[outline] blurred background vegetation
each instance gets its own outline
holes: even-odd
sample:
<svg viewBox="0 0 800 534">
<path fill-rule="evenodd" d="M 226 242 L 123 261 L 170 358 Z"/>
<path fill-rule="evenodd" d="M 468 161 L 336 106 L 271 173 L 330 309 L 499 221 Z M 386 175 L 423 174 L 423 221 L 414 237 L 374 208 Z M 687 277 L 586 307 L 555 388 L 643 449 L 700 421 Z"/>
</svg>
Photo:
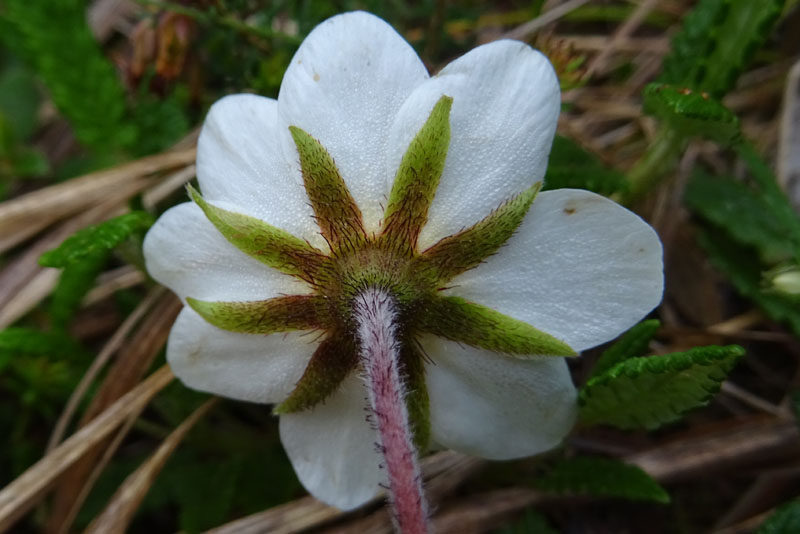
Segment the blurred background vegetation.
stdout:
<svg viewBox="0 0 800 534">
<path fill-rule="evenodd" d="M 793 417 L 800 353 L 800 224 L 796 211 L 800 201 L 800 70 L 791 71 L 800 51 L 800 11 L 797 0 L 510 0 L 490 2 L 463 0 L 387 1 L 147 0 L 0 0 L 0 436 L 0 483 L 5 486 L 163 364 L 163 343 L 180 305 L 142 273 L 141 239 L 152 221 L 169 206 L 186 200 L 182 185 L 193 177 L 193 148 L 205 111 L 220 96 L 245 91 L 276 97 L 284 71 L 301 40 L 316 24 L 337 13 L 360 8 L 384 18 L 408 39 L 432 72 L 481 43 L 504 37 L 523 39 L 544 51 L 557 66 L 563 90 L 563 111 L 545 186 L 587 188 L 628 204 L 656 227 L 665 243 L 668 292 L 656 316 L 613 352 L 592 351 L 573 366 L 577 383 L 585 383 L 601 353 L 615 361 L 643 354 L 671 354 L 700 345 L 742 344 L 748 353 L 709 408 L 653 432 L 582 427 L 566 444 L 565 456 L 586 453 L 625 458 L 667 486 L 671 502 L 662 489 L 610 467 L 607 481 L 585 480 L 545 459 L 502 464 L 470 463 L 437 498 L 442 510 L 462 519 L 441 525 L 440 532 L 756 532 L 800 532 L 800 508 L 790 501 L 798 492 L 799 441 Z M 172 432 L 209 398 L 174 382 L 162 389 L 141 415 L 127 412 L 114 439 L 100 440 L 59 481 L 54 477 L 20 507 L 30 511 L 13 532 L 82 532 L 106 507 L 115 491 L 138 466 L 150 465 L 153 477 L 138 487 L 144 501 L 128 503 L 129 532 L 199 532 L 285 503 L 302 522 L 274 514 L 256 530 L 230 529 L 223 532 L 384 532 L 376 507 L 342 518 L 300 499 L 304 494 L 279 443 L 276 421 L 263 406 L 221 400 L 183 439 Z M 165 454 L 163 469 L 151 456 L 160 444 L 181 445 Z M 602 463 L 582 465 L 582 472 L 606 469 Z"/>
</svg>

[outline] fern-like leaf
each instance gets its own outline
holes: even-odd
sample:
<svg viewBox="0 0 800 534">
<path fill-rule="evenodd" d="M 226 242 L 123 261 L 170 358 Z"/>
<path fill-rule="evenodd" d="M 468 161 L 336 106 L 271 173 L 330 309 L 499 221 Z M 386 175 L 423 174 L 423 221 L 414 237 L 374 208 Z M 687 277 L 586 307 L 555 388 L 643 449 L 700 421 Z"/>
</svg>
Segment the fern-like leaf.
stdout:
<svg viewBox="0 0 800 534">
<path fill-rule="evenodd" d="M 702 0 L 686 19 L 681 30 L 673 39 L 671 53 L 665 58 L 660 82 L 707 92 L 712 96 L 719 98 L 729 91 L 742 71 L 746 68 L 753 55 L 770 33 L 784 5 L 784 0 Z"/>
<path fill-rule="evenodd" d="M 134 234 L 142 232 L 150 227 L 154 220 L 152 216 L 145 212 L 136 211 L 116 217 L 97 225 L 80 230 L 67 239 L 58 247 L 43 254 L 39 259 L 39 264 L 46 267 L 65 268 L 81 262 L 90 256 L 103 252 L 109 252 Z"/>
<path fill-rule="evenodd" d="M 717 347 L 709 346 L 695 348 L 686 352 L 657 356 L 632 358 L 619 363 L 603 374 L 594 377 L 580 390 L 579 401 L 581 419 L 587 424 L 607 424 L 624 429 L 642 428 L 653 429 L 680 418 L 687 411 L 707 404 L 718 391 L 722 383 L 744 352 L 740 346 Z"/>
<path fill-rule="evenodd" d="M 708 138 L 725 145 L 731 144 L 740 138 L 740 130 L 739 119 L 720 102 L 706 93 L 664 84 L 649 84 L 644 91 L 644 107 L 646 112 L 659 118 L 686 137 L 699 137 Z"/>
<path fill-rule="evenodd" d="M 627 332 L 610 347 L 603 352 L 592 369 L 591 377 L 601 375 L 619 363 L 630 358 L 640 356 L 646 352 L 653 337 L 660 326 L 660 322 L 654 319 L 644 321 L 636 325 Z"/>
</svg>

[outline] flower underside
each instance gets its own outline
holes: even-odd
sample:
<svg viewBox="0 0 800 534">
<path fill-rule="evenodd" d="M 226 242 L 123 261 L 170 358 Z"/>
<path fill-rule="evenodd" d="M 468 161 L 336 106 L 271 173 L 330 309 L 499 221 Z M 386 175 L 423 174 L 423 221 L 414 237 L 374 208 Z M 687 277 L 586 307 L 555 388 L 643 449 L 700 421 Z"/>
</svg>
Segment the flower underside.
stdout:
<svg viewBox="0 0 800 534">
<path fill-rule="evenodd" d="M 345 378 L 359 366 L 359 345 L 353 313 L 353 300 L 367 288 L 378 288 L 393 296 L 398 306 L 397 330 L 401 344 L 401 367 L 408 390 L 407 402 L 416 443 L 421 449 L 427 445 L 429 435 L 427 390 L 425 386 L 423 354 L 415 339 L 422 334 L 433 334 L 460 343 L 521 358 L 540 355 L 569 356 L 576 354 L 566 343 L 527 324 L 476 303 L 439 293 L 453 277 L 482 263 L 510 238 L 522 221 L 540 188 L 539 183 L 505 202 L 484 219 L 420 252 L 417 244 L 444 167 L 450 139 L 449 116 L 453 98 L 442 96 L 406 151 L 396 175 L 380 229 L 374 233 L 365 229 L 360 211 L 329 153 L 318 141 L 299 128 L 289 127 L 298 151 L 304 185 L 319 228 L 331 251 L 326 254 L 299 238 L 255 218 L 218 208 L 205 201 L 191 186 L 188 193 L 222 235 L 238 249 L 280 272 L 302 279 L 313 288 L 313 293 L 246 302 L 208 302 L 187 298 L 188 304 L 210 324 L 228 331 L 261 335 L 300 330 L 317 330 L 325 333 L 303 374 L 288 398 L 274 409 L 278 414 L 310 409 L 333 394 Z"/>
</svg>

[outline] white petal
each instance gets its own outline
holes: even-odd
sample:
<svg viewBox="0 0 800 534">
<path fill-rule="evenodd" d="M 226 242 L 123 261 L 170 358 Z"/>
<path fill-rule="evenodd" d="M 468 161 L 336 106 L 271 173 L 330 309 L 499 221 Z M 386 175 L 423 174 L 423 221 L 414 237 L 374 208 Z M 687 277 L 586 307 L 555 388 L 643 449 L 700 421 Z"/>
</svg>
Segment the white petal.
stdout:
<svg viewBox="0 0 800 534">
<path fill-rule="evenodd" d="M 546 451 L 558 445 L 572 428 L 576 414 L 576 392 L 564 359 L 556 357 L 543 357 L 533 360 L 516 359 L 480 349 L 461 345 L 439 338 L 426 336 L 420 341 L 433 362 L 426 364 L 427 382 L 430 400 L 432 439 L 441 445 L 464 453 L 497 460 L 525 457 Z"/>
<path fill-rule="evenodd" d="M 451 293 L 487 306 L 532 325 L 567 342 L 573 349 L 580 351 L 613 339 L 639 321 L 661 301 L 663 287 L 662 245 L 655 231 L 635 214 L 602 196 L 587 191 L 563 189 L 540 193 L 517 232 L 498 253 L 476 268 L 459 275 L 450 282 Z"/>
<path fill-rule="evenodd" d="M 386 177 L 391 180 L 410 141 L 423 125 L 435 103 L 443 94 L 453 97 L 451 116 L 451 139 L 444 171 L 429 214 L 429 220 L 420 237 L 420 247 L 425 248 L 441 238 L 454 233 L 486 216 L 504 201 L 543 178 L 560 107 L 559 85 L 551 65 L 543 55 L 521 42 L 504 40 L 480 46 L 447 66 L 438 74 L 416 89 L 403 106 L 392 129 Z"/>
<path fill-rule="evenodd" d="M 238 301 L 261 300 L 285 294 L 307 294 L 312 290 L 305 283 L 272 269 L 242 252 L 229 243 L 208 220 L 196 204 L 185 203 L 174 207 L 164 213 L 146 235 L 143 247 L 147 270 L 153 278 L 173 291 L 183 300 L 187 297 L 212 301 Z M 238 208 L 225 205 L 227 209 L 237 210 Z"/>
<path fill-rule="evenodd" d="M 410 45 L 383 20 L 362 11 L 332 17 L 315 28 L 302 43 L 284 76 L 279 95 L 279 110 L 285 129 L 289 126 L 298 126 L 320 141 L 333 157 L 352 195 L 361 209 L 368 227 L 375 228 L 382 214 L 385 178 L 383 174 L 390 126 L 399 108 L 414 88 L 429 77 L 426 69 Z M 295 146 L 288 131 L 284 131 L 283 141 L 288 160 L 295 162 L 298 158 Z"/>
<path fill-rule="evenodd" d="M 209 324 L 190 308 L 184 307 L 171 330 L 167 346 L 167 359 L 175 375 L 188 387 L 222 396 L 251 402 L 272 403 L 284 400 L 302 375 L 318 343 L 314 334 L 297 332 L 266 335 L 250 335 L 223 331 Z"/>
<path fill-rule="evenodd" d="M 285 449 L 301 482 L 310 493 L 323 502 L 344 510 L 356 508 L 374 497 L 380 489 L 379 484 L 385 482 L 385 475 L 379 466 L 383 460 L 376 451 L 377 433 L 366 420 L 368 406 L 366 392 L 361 378 L 354 372 L 341 385 L 340 390 L 324 403 L 311 410 L 280 416 L 280 436 Z"/>
<path fill-rule="evenodd" d="M 278 120 L 277 101 L 248 93 L 224 97 L 215 103 L 208 113 L 198 141 L 197 174 L 201 192 L 207 200 L 214 202 L 228 202 L 239 206 L 242 212 L 260 219 L 320 246 L 325 246 L 312 215 L 301 177 L 295 165 L 285 159 L 280 145 L 278 131 L 282 123 Z"/>
</svg>

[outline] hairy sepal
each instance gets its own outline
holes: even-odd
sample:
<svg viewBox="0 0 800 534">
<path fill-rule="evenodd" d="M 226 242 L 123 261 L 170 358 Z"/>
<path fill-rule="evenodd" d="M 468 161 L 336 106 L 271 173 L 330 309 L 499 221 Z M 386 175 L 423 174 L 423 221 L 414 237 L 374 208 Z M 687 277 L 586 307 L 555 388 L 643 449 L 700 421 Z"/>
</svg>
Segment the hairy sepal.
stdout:
<svg viewBox="0 0 800 534">
<path fill-rule="evenodd" d="M 293 296 L 280 297 L 259 301 L 235 302 L 210 302 L 187 298 L 187 304 L 209 323 L 221 329 L 233 332 L 251 334 L 269 334 L 301 330 L 311 330 L 323 328 L 326 324 L 325 317 L 319 312 L 324 309 L 316 296 L 297 295 Z"/>
<path fill-rule="evenodd" d="M 459 297 L 450 296 L 433 298 L 420 308 L 416 320 L 420 331 L 430 333 L 457 342 L 523 359 L 538 356 L 573 356 L 577 354 L 567 343 L 528 324 L 481 305 L 469 302 Z"/>
<path fill-rule="evenodd" d="M 335 331 L 322 341 L 313 355 L 302 376 L 286 400 L 274 407 L 273 412 L 277 415 L 298 412 L 309 409 L 324 401 L 336 392 L 344 379 L 357 367 L 359 359 L 357 343 L 352 335 Z"/>
<path fill-rule="evenodd" d="M 504 203 L 488 216 L 471 227 L 451 236 L 445 237 L 422 253 L 417 262 L 417 268 L 424 270 L 435 285 L 442 285 L 463 272 L 476 266 L 493 254 L 511 237 L 523 220 L 542 185 L 540 181 Z"/>
<path fill-rule="evenodd" d="M 334 251 L 353 249 L 364 243 L 367 236 L 363 224 L 361 211 L 350 193 L 331 156 L 318 140 L 296 126 L 289 127 L 297 149 L 305 188 L 322 235 Z"/>
<path fill-rule="evenodd" d="M 394 180 L 385 214 L 384 225 L 381 238 L 392 247 L 414 252 L 420 232 L 427 221 L 428 211 L 436 192 L 445 163 L 450 140 L 450 124 L 449 119 L 453 98 L 443 95 L 434 106 L 426 122 L 411 142 L 402 160 Z"/>
<path fill-rule="evenodd" d="M 274 269 L 307 281 L 313 284 L 316 277 L 327 261 L 327 257 L 307 242 L 256 218 L 222 209 L 209 203 L 191 186 L 187 186 L 188 193 L 192 199 L 202 210 L 208 219 L 226 239 L 238 249 Z"/>
</svg>

